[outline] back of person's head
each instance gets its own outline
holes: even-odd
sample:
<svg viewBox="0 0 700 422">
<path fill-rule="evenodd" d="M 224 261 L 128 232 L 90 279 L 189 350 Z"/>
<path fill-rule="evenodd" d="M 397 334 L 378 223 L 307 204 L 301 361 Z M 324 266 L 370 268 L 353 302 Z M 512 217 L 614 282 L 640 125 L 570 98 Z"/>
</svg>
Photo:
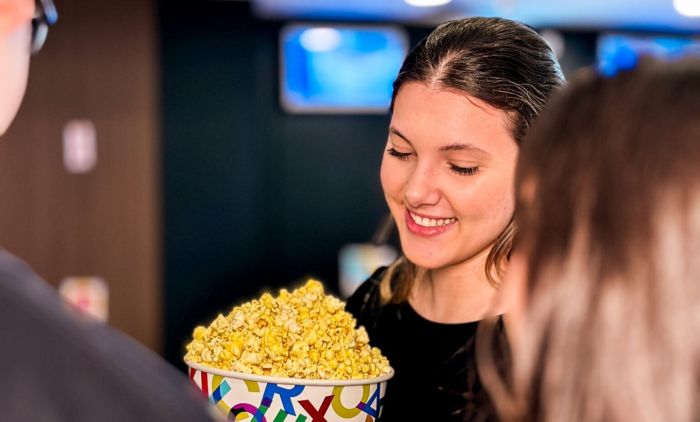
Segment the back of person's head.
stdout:
<svg viewBox="0 0 700 422">
<path fill-rule="evenodd" d="M 547 107 L 531 130 L 521 151 L 517 178 L 519 243 L 516 254 L 523 254 L 527 281 L 521 330 L 514 345 L 514 400 L 506 408 L 506 419 L 545 421 L 693 421 L 698 419 L 700 346 L 700 198 L 700 60 L 672 64 L 644 63 L 636 69 L 609 79 L 589 72 L 573 80 Z"/>
<path fill-rule="evenodd" d="M 532 29 L 520 23 L 502 18 L 472 17 L 441 24 L 416 46 L 405 59 L 393 86 L 394 101 L 402 86 L 412 82 L 460 93 L 483 101 L 497 110 L 506 112 L 510 118 L 510 130 L 514 141 L 520 144 L 532 123 L 552 94 L 564 81 L 556 56 L 546 42 Z M 382 283 L 382 297 L 384 301 L 401 302 L 407 298 L 413 281 L 421 270 L 403 258 L 390 268 Z M 511 223 L 496 241 L 488 257 L 485 273 L 491 283 L 497 284 L 497 276 L 507 261 L 515 228 Z M 390 287 L 390 281 L 395 269 L 400 269 L 398 279 L 394 287 Z"/>
</svg>

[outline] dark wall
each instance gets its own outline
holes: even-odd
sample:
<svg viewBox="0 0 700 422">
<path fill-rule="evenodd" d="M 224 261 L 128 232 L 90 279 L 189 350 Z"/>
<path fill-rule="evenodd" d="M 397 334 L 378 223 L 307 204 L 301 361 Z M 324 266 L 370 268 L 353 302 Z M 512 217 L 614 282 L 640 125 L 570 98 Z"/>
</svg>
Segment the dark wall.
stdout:
<svg viewBox="0 0 700 422">
<path fill-rule="evenodd" d="M 596 32 L 584 31 L 571 31 L 563 33 L 565 45 L 565 51 L 563 55 L 559 60 L 562 70 L 568 79 L 578 70 L 584 67 L 594 65 L 595 61 L 596 44 L 598 35 Z"/>
<path fill-rule="evenodd" d="M 368 241 L 385 212 L 378 172 L 386 134 L 388 116 L 302 116 L 285 114 L 278 105 L 278 36 L 281 23 L 255 21 L 250 15 L 247 2 L 164 2 L 160 3 L 162 48 L 165 244 L 166 359 L 178 364 L 192 328 L 229 309 L 231 305 L 258 294 L 262 288 L 286 285 L 308 274 L 318 277 L 334 289 L 337 282 L 337 252 L 344 243 Z"/>
</svg>

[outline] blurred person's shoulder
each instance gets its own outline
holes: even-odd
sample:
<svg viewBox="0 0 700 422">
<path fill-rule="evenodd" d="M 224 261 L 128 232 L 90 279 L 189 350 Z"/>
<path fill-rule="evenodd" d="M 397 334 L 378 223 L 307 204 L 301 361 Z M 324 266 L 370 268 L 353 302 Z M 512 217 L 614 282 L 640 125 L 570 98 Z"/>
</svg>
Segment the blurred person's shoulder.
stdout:
<svg viewBox="0 0 700 422">
<path fill-rule="evenodd" d="M 26 264 L 5 251 L 0 250 L 0 329 L 3 339 L 0 349 L 0 359 L 3 363 L 3 375 L 0 379 L 0 406 L 4 420 L 66 420 L 76 421 L 99 420 L 199 421 L 212 420 L 204 400 L 188 381 L 185 375 L 179 373 L 155 354 L 127 336 L 100 323 L 84 321 L 64 306 L 54 289 L 38 277 Z"/>
</svg>

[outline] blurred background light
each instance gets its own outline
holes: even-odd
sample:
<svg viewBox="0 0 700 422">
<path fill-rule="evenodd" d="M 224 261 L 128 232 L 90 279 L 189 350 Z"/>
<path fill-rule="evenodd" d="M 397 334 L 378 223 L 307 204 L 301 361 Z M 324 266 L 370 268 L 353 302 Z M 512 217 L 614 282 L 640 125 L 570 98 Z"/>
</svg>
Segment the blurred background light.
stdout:
<svg viewBox="0 0 700 422">
<path fill-rule="evenodd" d="M 65 126 L 63 132 L 63 158 L 65 169 L 70 173 L 80 174 L 89 172 L 93 170 L 97 163 L 97 152 L 96 129 L 94 124 L 91 120 L 85 119 L 76 119 L 68 122 Z"/>
<path fill-rule="evenodd" d="M 448 4 L 453 0 L 404 0 L 408 5 L 416 7 L 433 7 L 442 6 Z"/>
<path fill-rule="evenodd" d="M 634 68 L 642 57 L 650 57 L 667 61 L 678 60 L 688 56 L 700 57 L 700 40 L 691 37 L 669 36 L 657 36 L 633 34 L 603 34 L 598 38 L 597 55 L 598 70 L 606 76 L 611 76 L 622 70 L 628 70 Z"/>
<path fill-rule="evenodd" d="M 700 17 L 700 0 L 674 0 L 673 4 L 675 8 L 679 14 L 690 17 Z"/>
<path fill-rule="evenodd" d="M 407 35 L 401 28 L 386 26 L 358 26 L 318 27 L 300 24 L 287 26 L 281 33 L 282 66 L 280 70 L 281 102 L 284 109 L 293 113 L 385 113 L 390 105 L 393 81 L 397 74 L 408 47 Z"/>
<path fill-rule="evenodd" d="M 259 17 L 275 19 L 307 19 L 324 20 L 397 22 L 432 26 L 447 20 L 471 16 L 497 16 L 517 20 L 538 28 L 570 28 L 578 30 L 606 29 L 642 31 L 651 30 L 658 32 L 700 31 L 700 19 L 691 18 L 700 16 L 700 0 L 588 0 L 584 2 L 553 0 L 464 0 L 447 2 L 443 0 L 283 0 L 251 0 L 253 10 Z M 442 7 L 415 7 L 432 5 Z"/>
<path fill-rule="evenodd" d="M 310 28 L 301 33 L 300 40 L 301 45 L 307 50 L 311 52 L 318 52 L 331 51 L 337 48 L 340 44 L 341 40 L 341 36 L 338 30 L 331 28 Z"/>
</svg>

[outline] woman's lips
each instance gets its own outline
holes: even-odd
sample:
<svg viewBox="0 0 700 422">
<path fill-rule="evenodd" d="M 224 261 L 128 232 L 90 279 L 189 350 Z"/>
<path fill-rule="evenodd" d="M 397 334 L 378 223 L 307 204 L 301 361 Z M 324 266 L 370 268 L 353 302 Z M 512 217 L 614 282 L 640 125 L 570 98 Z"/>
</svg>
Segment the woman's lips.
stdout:
<svg viewBox="0 0 700 422">
<path fill-rule="evenodd" d="M 457 219 L 455 218 L 444 218 L 440 219 L 424 217 L 411 212 L 407 208 L 405 211 L 405 218 L 408 230 L 412 233 L 421 236 L 434 236 L 443 233 L 453 227 Z"/>
</svg>

